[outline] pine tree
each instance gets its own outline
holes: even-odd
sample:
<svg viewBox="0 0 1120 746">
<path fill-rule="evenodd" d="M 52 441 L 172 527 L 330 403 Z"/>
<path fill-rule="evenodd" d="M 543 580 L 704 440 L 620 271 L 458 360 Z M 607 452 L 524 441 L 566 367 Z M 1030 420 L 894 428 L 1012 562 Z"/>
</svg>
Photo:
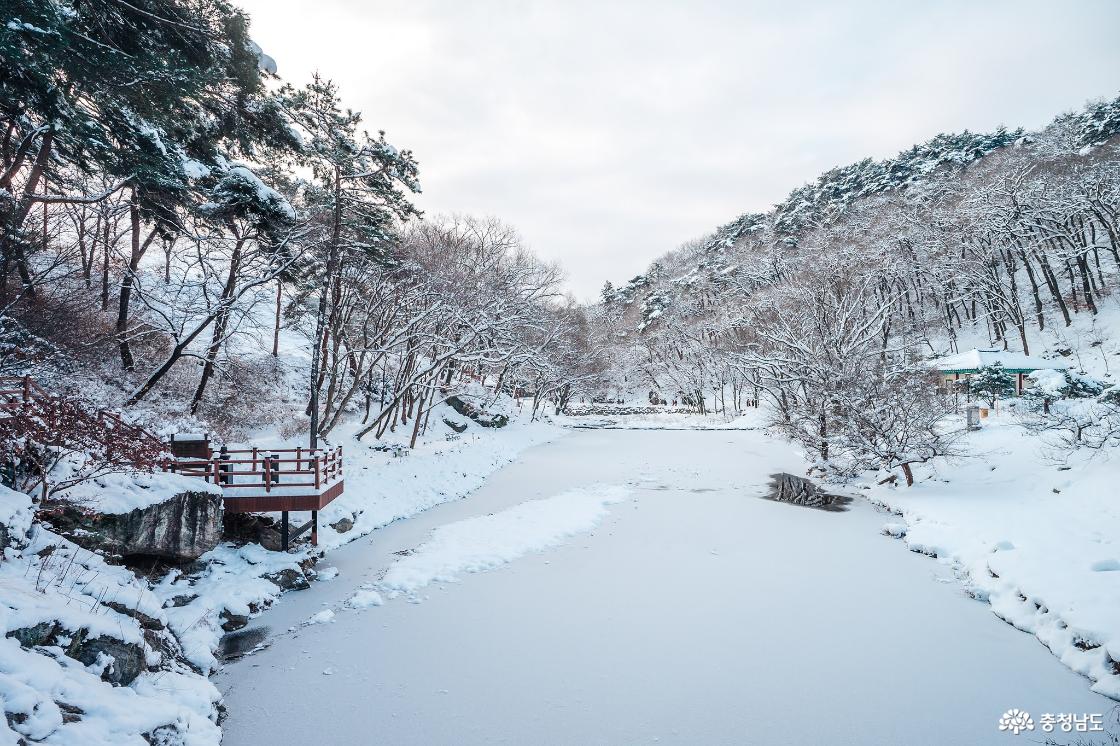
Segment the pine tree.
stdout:
<svg viewBox="0 0 1120 746">
<path fill-rule="evenodd" d="M 310 396 L 308 411 L 312 419 L 310 445 L 315 448 L 319 431 L 319 394 L 325 379 L 322 363 L 332 331 L 336 327 L 343 272 L 350 262 L 370 258 L 390 262 L 399 222 L 420 215 L 407 196 L 420 191 L 417 164 L 409 150 L 399 150 L 386 141 L 384 131 L 374 138 L 361 129 L 361 114 L 342 108 L 335 84 L 316 75 L 312 83 L 302 89 L 286 88 L 281 92 L 285 105 L 306 136 L 303 161 L 316 177 L 306 190 L 307 208 L 322 230 L 321 255 L 307 268 L 303 294 L 317 293 L 314 336 L 312 342 Z"/>
<path fill-rule="evenodd" d="M 1001 363 L 997 362 L 980 368 L 977 373 L 969 379 L 969 388 L 970 392 L 983 398 L 993 407 L 998 399 L 1009 397 L 1016 393 L 1015 376 L 1005 370 Z"/>
</svg>

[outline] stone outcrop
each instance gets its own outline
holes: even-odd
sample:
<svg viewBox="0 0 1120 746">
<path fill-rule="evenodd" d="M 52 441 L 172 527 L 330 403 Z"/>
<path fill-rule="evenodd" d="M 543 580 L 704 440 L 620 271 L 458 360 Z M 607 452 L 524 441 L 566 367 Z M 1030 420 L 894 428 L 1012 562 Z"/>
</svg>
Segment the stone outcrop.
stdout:
<svg viewBox="0 0 1120 746">
<path fill-rule="evenodd" d="M 88 666 L 104 660 L 105 656 L 112 658 L 112 662 L 101 673 L 101 679 L 117 686 L 128 686 L 146 668 L 144 648 L 140 645 L 127 643 L 105 636 L 88 639 L 77 639 L 68 647 L 66 654 Z"/>
<path fill-rule="evenodd" d="M 486 412 L 473 404 L 464 400 L 457 396 L 451 396 L 446 399 L 446 403 L 450 406 L 459 414 L 470 419 L 483 427 L 490 428 L 500 428 L 508 425 L 508 417 L 503 414 L 495 414 Z"/>
<path fill-rule="evenodd" d="M 353 517 L 344 517 L 329 525 L 338 533 L 346 533 L 353 529 L 354 525 L 354 521 Z"/>
<path fill-rule="evenodd" d="M 443 420 L 444 424 L 456 433 L 460 434 L 466 431 L 468 424 L 464 422 L 457 422 L 445 417 Z"/>
<path fill-rule="evenodd" d="M 231 541 L 245 543 L 256 543 L 271 551 L 282 551 L 282 540 L 280 527 L 276 519 L 270 516 L 247 513 L 231 513 L 224 516 L 224 539 Z"/>
<path fill-rule="evenodd" d="M 72 635 L 54 620 L 25 628 L 10 631 L 6 636 L 16 639 L 22 647 L 30 647 L 65 644 L 64 651 L 66 655 L 88 666 L 111 660 L 102 670 L 100 679 L 117 686 L 127 686 L 147 668 L 144 646 L 104 636 L 89 638 L 85 627 Z"/>
<path fill-rule="evenodd" d="M 216 546 L 222 538 L 223 505 L 221 496 L 202 492 L 183 492 L 163 502 L 119 514 L 101 514 L 88 512 L 72 505 L 65 505 L 44 516 L 57 531 L 83 548 L 123 556 L 151 556 L 179 563 L 193 561 Z"/>
<path fill-rule="evenodd" d="M 265 574 L 263 578 L 273 583 L 283 590 L 305 590 L 311 587 L 304 573 L 291 568 L 286 568 L 274 573 Z"/>
</svg>

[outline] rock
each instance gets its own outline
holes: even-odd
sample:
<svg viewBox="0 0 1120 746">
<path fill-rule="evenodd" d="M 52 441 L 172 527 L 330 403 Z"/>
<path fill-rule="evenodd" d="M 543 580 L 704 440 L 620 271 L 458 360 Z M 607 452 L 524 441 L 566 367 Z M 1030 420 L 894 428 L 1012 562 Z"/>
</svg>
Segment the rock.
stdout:
<svg viewBox="0 0 1120 746">
<path fill-rule="evenodd" d="M 63 702 L 56 702 L 62 714 L 62 720 L 64 724 L 76 722 L 80 721 L 86 712 L 79 707 Z"/>
<path fill-rule="evenodd" d="M 185 606 L 189 604 L 198 598 L 198 595 L 194 594 L 183 594 L 181 595 L 177 595 L 171 598 L 165 606 L 176 607 L 174 608 Z"/>
<path fill-rule="evenodd" d="M 99 662 L 99 656 L 104 655 L 112 658 L 112 664 L 106 667 L 101 674 L 101 679 L 116 686 L 128 686 L 146 667 L 146 656 L 142 646 L 102 636 L 86 640 L 84 629 L 75 638 L 67 648 L 66 654 L 88 666 Z"/>
<path fill-rule="evenodd" d="M 146 629 L 161 630 L 166 627 L 163 622 L 136 609 L 116 601 L 108 601 L 103 604 L 120 613 L 135 619 Z"/>
<path fill-rule="evenodd" d="M 140 735 L 152 746 L 183 746 L 186 742 L 184 734 L 179 725 L 173 723 L 157 727 L 151 731 Z"/>
<path fill-rule="evenodd" d="M 146 643 L 158 656 L 159 660 L 157 664 L 148 666 L 148 671 L 156 671 L 169 666 L 171 662 L 181 658 L 182 652 L 177 640 L 169 631 L 148 629 L 143 629 L 142 633 Z"/>
<path fill-rule="evenodd" d="M 264 578 L 275 584 L 283 590 L 305 590 L 311 587 L 304 573 L 291 568 L 286 568 L 277 572 L 264 575 Z"/>
<path fill-rule="evenodd" d="M 221 496 L 202 492 L 185 492 L 174 496 L 166 501 L 121 514 L 101 514 L 87 512 L 73 505 L 63 505 L 46 516 L 57 531 L 84 548 L 122 556 L 152 556 L 179 563 L 192 561 L 216 546 L 220 542 L 224 509 Z"/>
<path fill-rule="evenodd" d="M 771 475 L 770 493 L 766 496 L 772 500 L 812 507 L 834 510 L 843 510 L 846 505 L 851 502 L 851 498 L 839 495 L 830 494 L 822 490 L 810 480 L 787 473 L 779 473 Z"/>
<path fill-rule="evenodd" d="M 224 660 L 233 660 L 243 656 L 259 646 L 267 639 L 271 629 L 265 626 L 229 633 L 223 636 L 219 643 L 219 655 Z"/>
<path fill-rule="evenodd" d="M 225 620 L 221 625 L 223 630 L 227 632 L 231 632 L 239 629 L 247 625 L 249 621 L 249 616 L 234 613 L 225 608 L 220 614 L 220 618 Z"/>
<path fill-rule="evenodd" d="M 271 551 L 282 551 L 282 543 L 280 529 L 275 519 L 268 516 L 246 513 L 232 513 L 225 515 L 223 527 L 224 536 L 227 540 L 245 543 L 256 543 Z"/>
<path fill-rule="evenodd" d="M 97 664 L 99 653 L 112 657 L 113 663 L 102 672 L 101 679 L 115 685 L 125 686 L 132 682 L 146 667 L 146 656 L 143 646 L 103 636 L 87 639 L 88 631 L 83 628 L 73 635 L 65 650 L 66 655 L 86 665 Z M 9 631 L 7 637 L 14 638 L 25 648 L 59 644 L 59 636 L 65 631 L 58 621 L 46 621 L 33 626 Z"/>
<path fill-rule="evenodd" d="M 45 621 L 31 627 L 21 628 L 9 631 L 6 636 L 17 640 L 22 647 L 27 648 L 50 644 L 56 637 L 61 628 L 57 621 Z"/>
<path fill-rule="evenodd" d="M 466 431 L 468 424 L 464 422 L 456 422 L 444 417 L 442 422 L 455 432 L 460 434 Z"/>
<path fill-rule="evenodd" d="M 336 532 L 341 533 L 349 532 L 354 527 L 354 521 L 352 517 L 344 517 L 333 523 L 329 524 Z"/>
<path fill-rule="evenodd" d="M 445 399 L 446 403 L 462 416 L 467 417 L 481 426 L 489 428 L 500 428 L 508 425 L 508 417 L 503 414 L 492 414 L 480 409 L 473 404 L 465 401 L 457 396 L 452 396 Z"/>
</svg>

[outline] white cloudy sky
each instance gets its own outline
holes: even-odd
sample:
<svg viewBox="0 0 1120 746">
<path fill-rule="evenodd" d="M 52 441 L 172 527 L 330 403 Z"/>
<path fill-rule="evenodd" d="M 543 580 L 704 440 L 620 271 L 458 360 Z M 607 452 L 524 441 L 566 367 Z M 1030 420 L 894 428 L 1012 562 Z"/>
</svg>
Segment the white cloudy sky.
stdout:
<svg viewBox="0 0 1120 746">
<path fill-rule="evenodd" d="M 1120 93 L 1120 3 L 1115 0 L 822 2 L 506 0 L 234 0 L 252 15 L 254 37 L 278 62 L 282 77 L 302 83 L 315 69 L 339 82 L 345 100 L 396 145 L 413 149 L 420 162 L 424 192 L 417 203 L 430 214 L 453 211 L 496 215 L 516 226 L 539 255 L 562 262 L 577 296 L 591 298 L 606 278 L 618 284 L 644 269 L 653 258 L 745 211 L 764 209 L 824 170 L 868 156 L 883 158 L 941 131 L 990 129 L 1002 123 L 1035 127 L 1087 100 Z"/>
</svg>

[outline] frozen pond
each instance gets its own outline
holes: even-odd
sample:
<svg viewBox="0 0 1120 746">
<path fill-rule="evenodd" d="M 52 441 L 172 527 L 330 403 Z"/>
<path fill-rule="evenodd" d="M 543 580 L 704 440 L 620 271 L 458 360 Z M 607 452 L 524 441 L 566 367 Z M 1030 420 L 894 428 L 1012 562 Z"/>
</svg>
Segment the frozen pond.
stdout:
<svg viewBox="0 0 1120 746">
<path fill-rule="evenodd" d="M 758 499 L 773 471 L 803 469 L 786 445 L 754 431 L 580 431 L 529 451 L 471 496 L 377 531 L 333 554 L 322 566 L 338 566 L 339 577 L 286 598 L 254 623 L 272 628 L 272 647 L 227 666 L 217 679 L 231 713 L 225 725 L 225 744 L 628 744 L 632 743 L 857 744 L 1038 743 L 1046 738 L 1039 730 L 1016 737 L 996 729 L 998 718 L 1008 708 L 1054 713 L 1106 713 L 1117 703 L 1089 691 L 1089 681 L 1067 670 L 1032 636 L 1016 631 L 962 591 L 949 568 L 877 533 L 892 518 L 857 500 L 847 512 L 825 512 Z M 598 527 L 538 552 L 530 552 L 490 571 L 460 574 L 457 582 L 437 582 L 378 606 L 354 611 L 343 604 L 363 583 L 376 582 L 393 563 L 417 558 L 393 554 L 423 545 L 434 528 L 453 526 L 444 536 L 461 536 L 462 520 L 497 513 L 493 521 L 466 525 L 495 528 L 498 551 L 518 547 L 518 525 L 531 537 L 542 533 L 556 512 L 526 511 L 518 505 L 593 484 L 630 488 L 630 499 L 606 504 Z M 312 615 L 330 608 L 334 621 L 299 627 Z"/>
</svg>

